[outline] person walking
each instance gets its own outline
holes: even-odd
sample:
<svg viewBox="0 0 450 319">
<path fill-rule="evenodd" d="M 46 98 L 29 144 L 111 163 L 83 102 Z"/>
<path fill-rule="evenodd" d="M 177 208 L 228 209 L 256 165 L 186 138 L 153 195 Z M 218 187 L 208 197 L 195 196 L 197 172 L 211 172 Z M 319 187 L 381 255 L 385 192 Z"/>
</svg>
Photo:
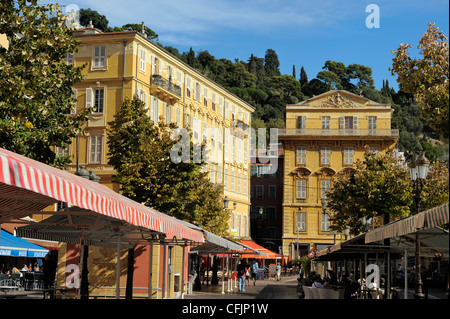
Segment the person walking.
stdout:
<svg viewBox="0 0 450 319">
<path fill-rule="evenodd" d="M 281 280 L 281 267 L 280 263 L 277 263 L 276 272 L 277 270 L 277 281 Z"/>
<path fill-rule="evenodd" d="M 251 277 L 253 281 L 254 287 L 256 284 L 257 272 L 259 267 L 258 262 L 255 260 L 253 260 L 251 267 Z"/>
<path fill-rule="evenodd" d="M 239 292 L 242 293 L 245 291 L 245 285 L 246 273 L 247 269 L 245 261 L 241 259 L 240 263 L 237 268 L 238 277 L 239 281 Z"/>
</svg>

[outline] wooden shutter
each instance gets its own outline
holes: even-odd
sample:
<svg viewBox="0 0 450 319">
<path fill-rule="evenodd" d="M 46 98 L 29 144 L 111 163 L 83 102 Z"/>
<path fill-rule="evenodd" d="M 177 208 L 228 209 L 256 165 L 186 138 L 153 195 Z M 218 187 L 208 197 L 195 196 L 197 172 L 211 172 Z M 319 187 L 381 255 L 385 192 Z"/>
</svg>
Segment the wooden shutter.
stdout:
<svg viewBox="0 0 450 319">
<path fill-rule="evenodd" d="M 92 88 L 87 88 L 86 91 L 86 103 L 85 107 L 87 108 L 91 108 L 93 105 L 93 92 Z"/>
</svg>

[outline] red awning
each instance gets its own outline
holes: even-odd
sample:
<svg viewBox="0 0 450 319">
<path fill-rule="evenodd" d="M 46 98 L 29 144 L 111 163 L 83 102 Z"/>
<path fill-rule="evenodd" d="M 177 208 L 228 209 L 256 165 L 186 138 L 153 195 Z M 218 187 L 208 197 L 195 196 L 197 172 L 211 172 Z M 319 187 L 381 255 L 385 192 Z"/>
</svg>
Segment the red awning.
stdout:
<svg viewBox="0 0 450 319">
<path fill-rule="evenodd" d="M 133 201 L 100 184 L 17 154 L 4 149 L 0 148 L 0 222 L 6 222 L 11 219 L 24 217 L 36 213 L 47 213 L 41 211 L 46 207 L 57 202 L 62 202 L 110 217 L 124 221 L 131 225 L 147 229 L 164 234 L 168 237 L 176 237 L 203 243 L 204 239 L 201 232 L 187 227 L 162 215 L 157 211 Z"/>
<path fill-rule="evenodd" d="M 243 258 L 253 258 L 274 259 L 282 259 L 283 256 L 267 249 L 259 245 L 252 241 L 248 240 L 241 240 L 240 242 L 245 245 L 249 247 L 258 251 L 265 255 L 249 254 L 245 254 L 244 253 Z M 247 251 L 250 252 L 252 251 Z"/>
</svg>

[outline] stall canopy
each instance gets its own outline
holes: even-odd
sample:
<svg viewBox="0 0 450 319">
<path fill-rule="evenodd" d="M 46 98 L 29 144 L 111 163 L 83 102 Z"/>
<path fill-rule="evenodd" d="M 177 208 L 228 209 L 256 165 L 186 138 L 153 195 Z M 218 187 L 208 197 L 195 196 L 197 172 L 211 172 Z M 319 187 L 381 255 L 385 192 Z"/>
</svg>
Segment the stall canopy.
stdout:
<svg viewBox="0 0 450 319">
<path fill-rule="evenodd" d="M 168 218 L 180 223 L 185 226 L 202 232 L 205 240 L 205 243 L 192 248 L 190 252 L 195 252 L 201 254 L 219 254 L 225 251 L 234 253 L 239 254 L 249 250 L 256 254 L 259 254 L 259 252 L 241 243 L 233 241 L 229 239 L 222 237 L 210 232 L 205 230 L 198 226 L 188 222 L 181 220 L 177 220 L 170 216 L 163 214 Z"/>
<path fill-rule="evenodd" d="M 22 257 L 26 257 L 43 258 L 49 251 L 49 250 L 29 242 L 23 239 L 16 237 L 9 233 L 1 229 L 0 236 L 0 256 Z"/>
<path fill-rule="evenodd" d="M 275 259 L 273 260 L 279 259 L 281 260 L 283 256 L 267 249 L 250 240 L 241 240 L 240 242 L 248 247 L 253 251 L 248 251 L 246 252 L 247 254 L 243 257 L 248 258 L 256 258 L 271 259 Z M 258 254 L 254 254 L 251 252 L 256 251 L 260 253 Z"/>
<path fill-rule="evenodd" d="M 449 254 L 449 231 L 438 227 L 449 222 L 448 202 L 444 204 L 418 214 L 397 220 L 375 229 L 366 233 L 361 234 L 341 243 L 339 243 L 316 252 L 315 257 L 319 260 L 337 260 L 360 257 L 365 254 L 389 252 L 396 254 L 402 254 L 406 251 L 409 254 L 415 254 L 415 235 L 418 230 L 420 234 L 420 240 L 421 256 L 425 256 L 434 257 L 435 253 Z M 389 247 L 384 245 L 384 239 L 390 239 Z"/>
<path fill-rule="evenodd" d="M 172 238 L 178 238 L 200 243 L 204 242 L 203 234 L 197 230 L 187 227 L 168 218 L 157 211 L 133 201 L 117 193 L 105 186 L 67 172 L 0 148 L 0 223 L 37 213 L 54 214 L 49 218 L 39 223 L 30 225 L 27 229 L 18 228 L 18 236 L 50 240 L 59 240 L 65 231 L 65 239 L 78 238 L 82 234 L 92 235 L 90 240 L 88 235 L 85 239 L 93 243 L 121 238 L 126 240 L 125 234 L 132 233 L 130 242 L 156 235 Z M 66 210 L 57 212 L 42 212 L 45 207 L 59 202 L 67 203 Z M 32 236 L 40 232 L 42 234 L 46 233 L 45 238 Z"/>
</svg>

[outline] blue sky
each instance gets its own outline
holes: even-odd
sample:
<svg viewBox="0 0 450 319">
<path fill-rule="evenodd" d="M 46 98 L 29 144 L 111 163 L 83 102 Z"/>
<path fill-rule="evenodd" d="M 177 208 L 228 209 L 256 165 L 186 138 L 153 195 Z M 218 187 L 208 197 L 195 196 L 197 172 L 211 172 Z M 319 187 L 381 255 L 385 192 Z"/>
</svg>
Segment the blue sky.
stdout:
<svg viewBox="0 0 450 319">
<path fill-rule="evenodd" d="M 110 26 L 119 26 L 129 23 L 143 22 L 157 33 L 162 44 L 173 46 L 181 52 L 187 51 L 191 46 L 195 52 L 207 50 L 218 59 L 226 58 L 232 61 L 236 58 L 247 62 L 251 54 L 263 58 L 267 49 L 274 49 L 280 59 L 280 70 L 282 74 L 291 74 L 295 64 L 298 79 L 302 65 L 304 67 L 310 80 L 316 76 L 327 60 L 339 61 L 347 65 L 353 63 L 371 66 L 376 87 L 381 88 L 383 79 L 388 79 L 391 86 L 397 89 L 396 77 L 391 75 L 388 69 L 392 65 L 393 50 L 397 49 L 400 43 L 413 44 L 412 55 L 418 57 L 417 46 L 422 34 L 426 31 L 428 22 L 433 22 L 449 37 L 449 0 L 340 0 L 210 0 L 150 0 L 146 1 L 124 0 L 68 0 L 52 1 L 44 0 L 40 3 L 57 3 L 63 5 L 73 4 L 85 9 L 90 8 L 106 16 Z M 369 4 L 376 4 L 379 9 L 380 28 L 366 28 L 366 18 L 372 13 L 365 10 Z"/>
</svg>

